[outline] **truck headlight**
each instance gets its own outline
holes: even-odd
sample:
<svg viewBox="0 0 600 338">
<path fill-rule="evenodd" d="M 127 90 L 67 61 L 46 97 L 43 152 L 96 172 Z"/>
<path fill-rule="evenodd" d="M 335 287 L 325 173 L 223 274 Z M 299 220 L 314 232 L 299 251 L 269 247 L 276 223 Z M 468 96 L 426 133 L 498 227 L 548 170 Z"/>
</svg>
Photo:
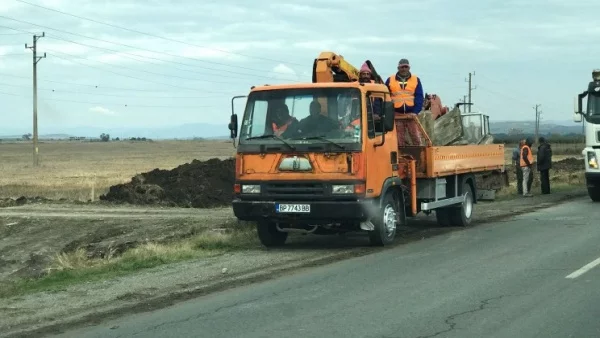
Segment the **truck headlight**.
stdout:
<svg viewBox="0 0 600 338">
<path fill-rule="evenodd" d="M 260 187 L 260 185 L 242 185 L 242 193 L 245 194 L 259 194 L 261 190 Z"/>
<path fill-rule="evenodd" d="M 353 194 L 355 190 L 354 187 L 355 186 L 351 184 L 349 185 L 332 185 L 332 194 Z"/>
<path fill-rule="evenodd" d="M 594 169 L 598 169 L 599 167 L 597 158 L 595 152 L 588 151 L 587 154 L 587 159 L 589 167 Z"/>
</svg>

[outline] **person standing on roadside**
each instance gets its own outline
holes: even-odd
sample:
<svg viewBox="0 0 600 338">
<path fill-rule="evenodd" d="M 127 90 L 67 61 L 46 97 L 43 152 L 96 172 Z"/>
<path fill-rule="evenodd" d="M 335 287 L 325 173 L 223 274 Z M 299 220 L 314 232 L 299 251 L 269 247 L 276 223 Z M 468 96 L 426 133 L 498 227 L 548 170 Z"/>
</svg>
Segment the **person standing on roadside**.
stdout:
<svg viewBox="0 0 600 338">
<path fill-rule="evenodd" d="M 552 150 L 550 145 L 544 137 L 539 137 L 539 144 L 537 155 L 537 169 L 540 173 L 541 193 L 544 194 L 550 194 L 550 186 L 549 171 L 552 165 Z"/>
<path fill-rule="evenodd" d="M 522 139 L 513 150 L 512 157 L 512 163 L 515 167 L 516 178 L 517 184 L 517 191 L 519 195 L 523 195 L 523 174 L 522 169 L 520 165 L 520 159 L 521 149 L 522 147 L 525 143 L 525 139 Z"/>
<path fill-rule="evenodd" d="M 532 172 L 533 162 L 534 164 L 533 156 L 531 148 L 533 141 L 531 138 L 527 138 L 525 144 L 521 149 L 520 154 L 520 166 L 522 170 L 523 178 L 523 196 L 528 197 L 533 196 L 530 191 L 531 185 L 533 178 Z"/>
</svg>

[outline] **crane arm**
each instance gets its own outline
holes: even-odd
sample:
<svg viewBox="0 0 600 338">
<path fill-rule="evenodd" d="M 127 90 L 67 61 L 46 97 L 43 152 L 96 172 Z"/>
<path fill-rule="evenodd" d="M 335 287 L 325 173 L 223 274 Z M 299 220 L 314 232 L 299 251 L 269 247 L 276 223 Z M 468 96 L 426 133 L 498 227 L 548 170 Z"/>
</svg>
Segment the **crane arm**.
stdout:
<svg viewBox="0 0 600 338">
<path fill-rule="evenodd" d="M 334 82 L 351 82 L 358 81 L 359 77 L 359 70 L 345 60 L 342 56 L 332 52 L 321 52 L 319 56 L 314 60 L 312 81 L 313 83 Z"/>
</svg>

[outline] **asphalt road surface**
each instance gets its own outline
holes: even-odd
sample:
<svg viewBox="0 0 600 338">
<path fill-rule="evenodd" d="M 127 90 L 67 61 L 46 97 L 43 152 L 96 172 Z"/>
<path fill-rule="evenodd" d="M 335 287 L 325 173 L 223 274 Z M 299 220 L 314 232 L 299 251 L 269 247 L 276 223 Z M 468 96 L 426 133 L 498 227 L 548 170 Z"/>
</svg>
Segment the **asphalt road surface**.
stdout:
<svg viewBox="0 0 600 338">
<path fill-rule="evenodd" d="M 504 337 L 600 337 L 600 206 L 583 199 L 500 222 L 486 224 L 393 248 L 378 253 L 299 272 L 279 279 L 206 296 L 153 312 L 129 316 L 97 326 L 70 332 L 62 336 L 75 337 L 279 337 Z"/>
</svg>

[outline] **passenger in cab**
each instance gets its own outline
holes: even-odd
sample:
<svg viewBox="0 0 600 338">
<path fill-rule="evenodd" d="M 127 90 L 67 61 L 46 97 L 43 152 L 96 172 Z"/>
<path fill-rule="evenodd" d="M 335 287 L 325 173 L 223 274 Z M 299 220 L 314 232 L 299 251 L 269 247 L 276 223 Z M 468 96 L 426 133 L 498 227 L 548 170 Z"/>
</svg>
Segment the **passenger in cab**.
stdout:
<svg viewBox="0 0 600 338">
<path fill-rule="evenodd" d="M 321 104 L 317 101 L 311 101 L 309 108 L 309 116 L 303 119 L 299 123 L 299 131 L 302 135 L 307 136 L 322 136 L 334 130 L 338 129 L 337 124 L 331 119 L 320 113 L 322 109 Z"/>
<path fill-rule="evenodd" d="M 293 117 L 289 113 L 289 109 L 286 104 L 279 104 L 274 109 L 274 117 L 272 125 L 272 129 L 275 136 L 281 136 L 285 133 L 287 137 L 287 135 L 296 133 L 298 129 L 299 122 Z"/>
</svg>

